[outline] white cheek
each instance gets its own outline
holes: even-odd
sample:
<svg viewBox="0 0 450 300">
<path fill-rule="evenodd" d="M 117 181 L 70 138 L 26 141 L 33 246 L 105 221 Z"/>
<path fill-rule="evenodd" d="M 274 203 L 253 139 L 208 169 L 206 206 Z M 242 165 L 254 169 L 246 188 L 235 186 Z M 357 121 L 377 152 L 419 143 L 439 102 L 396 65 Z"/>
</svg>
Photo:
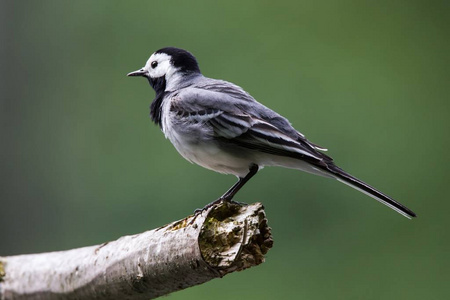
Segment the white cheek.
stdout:
<svg viewBox="0 0 450 300">
<path fill-rule="evenodd" d="M 151 77 L 156 78 L 164 76 L 169 72 L 170 72 L 171 67 L 169 61 L 163 61 L 162 63 L 161 61 L 155 69 L 149 68 L 149 73 Z"/>
<path fill-rule="evenodd" d="M 146 63 L 145 68 L 148 72 L 151 77 L 156 78 L 164 76 L 171 71 L 170 58 L 171 57 L 166 54 L 162 53 L 157 53 L 159 54 L 154 54 L 150 57 Z M 155 61 L 158 62 L 158 66 L 154 69 L 151 67 L 151 63 Z"/>
</svg>

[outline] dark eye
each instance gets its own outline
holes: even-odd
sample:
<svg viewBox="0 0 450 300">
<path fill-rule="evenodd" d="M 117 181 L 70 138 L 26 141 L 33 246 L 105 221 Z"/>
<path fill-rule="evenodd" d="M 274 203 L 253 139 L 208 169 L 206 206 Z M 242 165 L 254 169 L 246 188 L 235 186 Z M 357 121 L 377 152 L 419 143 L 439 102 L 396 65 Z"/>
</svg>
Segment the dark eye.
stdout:
<svg viewBox="0 0 450 300">
<path fill-rule="evenodd" d="M 151 66 L 153 69 L 157 67 L 158 66 L 158 62 L 157 61 L 153 61 L 151 64 Z"/>
</svg>

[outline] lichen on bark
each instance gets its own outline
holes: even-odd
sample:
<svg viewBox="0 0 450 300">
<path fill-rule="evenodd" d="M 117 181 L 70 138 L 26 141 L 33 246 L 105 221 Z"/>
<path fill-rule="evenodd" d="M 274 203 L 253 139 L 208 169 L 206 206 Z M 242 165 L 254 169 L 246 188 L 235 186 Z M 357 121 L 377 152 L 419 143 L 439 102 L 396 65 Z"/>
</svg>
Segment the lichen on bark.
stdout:
<svg viewBox="0 0 450 300">
<path fill-rule="evenodd" d="M 0 262 L 0 282 L 2 282 L 4 277 L 6 276 L 4 265 L 4 264 L 1 260 Z"/>
</svg>

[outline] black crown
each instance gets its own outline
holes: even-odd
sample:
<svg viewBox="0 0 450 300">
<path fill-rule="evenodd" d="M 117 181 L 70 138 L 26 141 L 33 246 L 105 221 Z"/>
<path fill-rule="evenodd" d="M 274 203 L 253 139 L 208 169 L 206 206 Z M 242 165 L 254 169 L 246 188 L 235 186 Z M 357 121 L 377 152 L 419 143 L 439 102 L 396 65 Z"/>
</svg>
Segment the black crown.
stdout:
<svg viewBox="0 0 450 300">
<path fill-rule="evenodd" d="M 164 53 L 171 56 L 171 62 L 174 66 L 178 68 L 183 72 L 187 72 L 200 73 L 200 70 L 196 58 L 189 52 L 185 50 L 173 47 L 166 47 L 154 52 L 157 53 Z"/>
</svg>

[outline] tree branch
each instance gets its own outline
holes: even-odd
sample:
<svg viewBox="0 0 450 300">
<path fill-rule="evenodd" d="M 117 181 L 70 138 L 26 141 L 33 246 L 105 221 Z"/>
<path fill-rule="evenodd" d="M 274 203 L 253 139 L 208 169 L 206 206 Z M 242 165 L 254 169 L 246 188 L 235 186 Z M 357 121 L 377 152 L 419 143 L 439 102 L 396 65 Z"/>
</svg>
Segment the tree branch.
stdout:
<svg viewBox="0 0 450 300">
<path fill-rule="evenodd" d="M 195 218 L 191 216 L 156 229 L 135 235 L 122 237 L 117 240 L 99 245 L 65 251 L 4 257 L 0 257 L 0 299 L 144 299 L 155 298 L 176 291 L 206 282 L 212 279 L 262 263 L 267 252 L 273 242 L 263 207 L 260 203 L 246 205 L 224 202 L 213 206 Z"/>
</svg>

